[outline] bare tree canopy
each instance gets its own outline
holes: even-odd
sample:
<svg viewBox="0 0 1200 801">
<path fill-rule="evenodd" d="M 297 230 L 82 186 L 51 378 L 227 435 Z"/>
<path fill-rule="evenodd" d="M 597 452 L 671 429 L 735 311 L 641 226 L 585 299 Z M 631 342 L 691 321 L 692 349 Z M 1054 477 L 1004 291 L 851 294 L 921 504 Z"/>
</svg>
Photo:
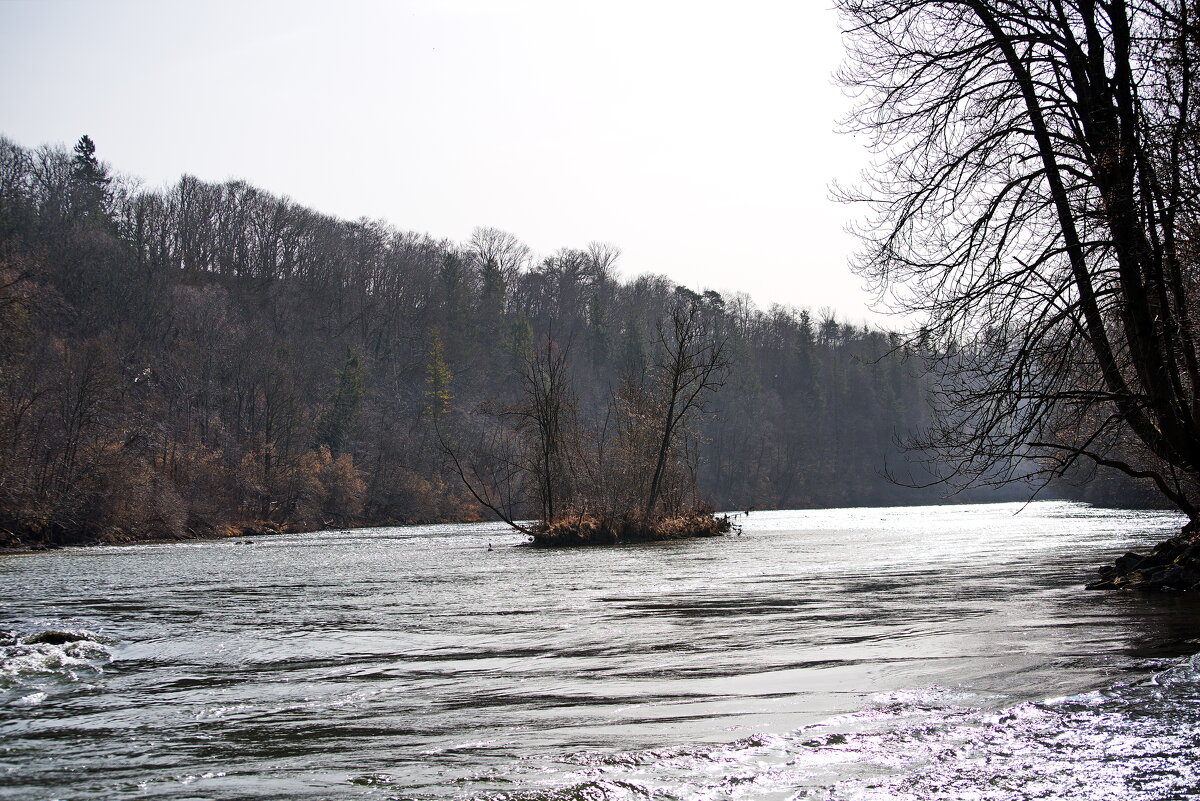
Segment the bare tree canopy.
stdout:
<svg viewBox="0 0 1200 801">
<path fill-rule="evenodd" d="M 709 396 L 723 387 L 729 362 L 726 352 L 726 340 L 713 332 L 710 322 L 702 313 L 702 306 L 695 302 L 679 302 L 671 310 L 669 323 L 659 325 L 658 335 L 663 357 L 654 370 L 660 400 L 658 448 L 643 517 L 650 519 L 655 511 L 669 457 L 677 445 L 682 426 L 687 418 L 703 411 Z"/>
<path fill-rule="evenodd" d="M 860 99 L 851 126 L 872 136 L 878 162 L 864 190 L 846 195 L 869 204 L 873 214 L 862 232 L 868 245 L 857 267 L 902 310 L 924 321 L 923 337 L 941 349 L 940 417 L 924 442 L 936 453 L 956 456 L 956 478 L 967 484 L 1059 475 L 1081 459 L 1153 481 L 1163 494 L 1196 520 L 1200 449 L 1200 368 L 1194 319 L 1199 279 L 1193 242 L 1197 223 L 1196 4 L 1191 0 L 839 0 L 851 55 L 842 77 Z"/>
</svg>

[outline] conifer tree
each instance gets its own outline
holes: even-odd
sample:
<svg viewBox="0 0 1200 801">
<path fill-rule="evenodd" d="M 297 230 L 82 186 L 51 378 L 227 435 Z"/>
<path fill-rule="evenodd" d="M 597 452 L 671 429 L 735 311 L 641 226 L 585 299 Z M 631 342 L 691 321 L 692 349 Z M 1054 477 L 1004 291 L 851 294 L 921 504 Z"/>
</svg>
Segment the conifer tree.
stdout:
<svg viewBox="0 0 1200 801">
<path fill-rule="evenodd" d="M 71 174 L 74 200 L 79 211 L 86 216 L 94 216 L 102 214 L 106 208 L 111 180 L 104 165 L 95 156 L 96 149 L 93 140 L 85 133 L 74 146 L 74 156 L 71 163 Z"/>
<path fill-rule="evenodd" d="M 446 363 L 441 335 L 437 329 L 431 330 L 429 354 L 426 369 L 426 413 L 436 419 L 450 412 L 450 404 L 453 397 L 450 388 L 452 375 Z"/>
<path fill-rule="evenodd" d="M 326 445 L 335 457 L 342 451 L 348 439 L 353 433 L 359 407 L 365 393 L 365 387 L 362 368 L 357 354 L 348 347 L 345 365 L 338 371 L 338 388 L 331 405 L 320 417 L 317 424 L 317 446 Z"/>
</svg>

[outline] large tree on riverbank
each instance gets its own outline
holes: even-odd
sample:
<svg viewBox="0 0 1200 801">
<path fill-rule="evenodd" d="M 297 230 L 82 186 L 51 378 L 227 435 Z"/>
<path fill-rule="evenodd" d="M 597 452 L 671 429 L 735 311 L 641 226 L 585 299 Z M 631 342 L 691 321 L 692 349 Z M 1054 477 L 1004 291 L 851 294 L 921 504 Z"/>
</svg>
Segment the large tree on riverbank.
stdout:
<svg viewBox="0 0 1200 801">
<path fill-rule="evenodd" d="M 874 208 L 860 269 L 924 324 L 925 341 L 955 343 L 942 352 L 939 415 L 924 442 L 955 465 L 945 479 L 973 484 L 1058 475 L 1082 460 L 1147 480 L 1195 521 L 1200 513 L 1200 368 L 1195 317 L 1200 286 L 1195 239 L 1200 218 L 1197 99 L 1198 6 L 1190 0 L 839 0 L 851 54 L 843 78 L 859 95 L 854 127 L 872 135 L 879 163 L 860 198 Z"/>
</svg>

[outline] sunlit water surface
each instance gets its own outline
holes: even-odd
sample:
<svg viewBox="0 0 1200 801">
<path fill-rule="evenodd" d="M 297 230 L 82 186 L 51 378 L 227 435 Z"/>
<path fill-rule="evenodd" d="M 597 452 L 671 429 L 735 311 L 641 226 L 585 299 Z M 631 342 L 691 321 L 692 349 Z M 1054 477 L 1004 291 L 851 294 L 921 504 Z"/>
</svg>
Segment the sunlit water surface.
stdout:
<svg viewBox="0 0 1200 801">
<path fill-rule="evenodd" d="M 1019 799 L 1034 798 L 1155 799 L 1200 797 L 1200 659 L 1200 606 L 1194 598 L 1084 592 L 1096 566 L 1128 548 L 1153 543 L 1181 525 L 1174 515 L 1045 504 L 753 513 L 739 537 L 565 552 L 514 547 L 521 539 L 494 525 L 410 527 L 228 541 L 0 555 L 0 799 L 466 798 L 525 799 Z M 46 631 L 65 631 L 73 642 L 21 642 Z"/>
</svg>

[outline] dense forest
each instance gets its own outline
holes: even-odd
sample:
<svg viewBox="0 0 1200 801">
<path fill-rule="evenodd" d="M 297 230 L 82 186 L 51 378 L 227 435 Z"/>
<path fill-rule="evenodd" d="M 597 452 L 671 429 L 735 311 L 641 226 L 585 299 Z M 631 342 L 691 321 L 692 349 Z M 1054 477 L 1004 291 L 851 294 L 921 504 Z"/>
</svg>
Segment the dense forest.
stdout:
<svg viewBox="0 0 1200 801">
<path fill-rule="evenodd" d="M 580 426 L 602 427 L 622 384 L 650 369 L 662 323 L 682 302 L 699 311 L 727 349 L 729 370 L 684 443 L 701 494 L 719 510 L 928 503 L 942 497 L 938 488 L 915 491 L 888 480 L 887 472 L 928 477 L 904 455 L 897 439 L 922 424 L 928 415 L 921 353 L 892 334 L 839 321 L 833 314 L 777 306 L 761 311 L 745 296 L 693 291 L 657 274 L 621 279 L 616 247 L 596 243 L 538 258 L 513 235 L 483 227 L 461 245 L 401 230 L 381 221 L 335 219 L 237 181 L 214 185 L 186 176 L 169 189 L 148 191 L 109 171 L 86 136 L 71 151 L 58 147 L 25 148 L 0 138 L 0 528 L 8 542 L 120 541 L 148 537 L 239 533 L 243 530 L 479 519 L 487 514 L 447 462 L 446 440 L 468 448 L 486 438 L 499 410 L 520 393 L 521 359 L 537 343 L 552 343 L 561 356 Z"/>
</svg>

